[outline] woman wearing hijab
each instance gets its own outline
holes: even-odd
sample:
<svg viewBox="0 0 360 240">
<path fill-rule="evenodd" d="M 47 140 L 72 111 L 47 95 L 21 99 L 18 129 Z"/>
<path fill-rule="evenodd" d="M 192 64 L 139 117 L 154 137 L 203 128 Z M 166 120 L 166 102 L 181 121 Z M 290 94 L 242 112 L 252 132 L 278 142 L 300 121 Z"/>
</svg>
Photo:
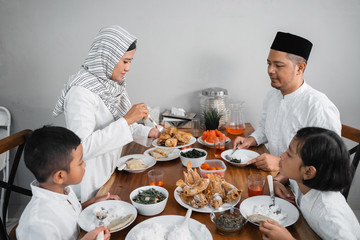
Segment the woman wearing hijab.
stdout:
<svg viewBox="0 0 360 240">
<path fill-rule="evenodd" d="M 158 138 L 160 133 L 157 129 L 144 126 L 135 122 L 148 117 L 148 109 L 144 103 L 137 104 L 132 107 L 125 87 L 125 75 L 130 69 L 130 64 L 136 50 L 136 38 L 119 26 L 111 26 L 100 30 L 91 47 L 84 64 L 76 74 L 71 76 L 65 86 L 53 112 L 54 117 L 64 112 L 67 128 L 75 132 L 82 139 L 83 157 L 86 163 L 86 171 L 81 184 L 73 186 L 74 190 L 81 201 L 85 201 L 94 196 L 98 190 L 110 177 L 116 167 L 116 162 L 120 157 L 123 146 L 133 141 L 146 146 L 150 146 L 152 138 Z"/>
</svg>

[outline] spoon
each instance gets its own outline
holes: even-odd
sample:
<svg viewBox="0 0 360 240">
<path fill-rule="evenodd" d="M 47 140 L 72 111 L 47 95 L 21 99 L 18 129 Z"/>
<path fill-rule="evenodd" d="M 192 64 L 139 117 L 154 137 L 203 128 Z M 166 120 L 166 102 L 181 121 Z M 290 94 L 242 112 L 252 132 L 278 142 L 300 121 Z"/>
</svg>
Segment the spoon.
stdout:
<svg viewBox="0 0 360 240">
<path fill-rule="evenodd" d="M 267 175 L 268 184 L 269 186 L 270 195 L 272 202 L 269 206 L 270 210 L 271 208 L 271 207 L 275 206 L 275 200 L 273 184 L 273 179 L 272 175 L 268 174 L 270 175 Z M 278 210 L 273 211 L 273 213 L 277 214 L 277 215 L 281 213 L 281 209 L 276 209 Z"/>
<path fill-rule="evenodd" d="M 99 212 L 96 213 L 96 217 L 99 221 L 98 227 L 99 226 L 103 226 L 104 224 L 103 220 L 108 217 L 108 211 L 103 207 L 101 207 Z M 104 231 L 102 231 L 97 235 L 96 240 L 103 240 L 104 238 Z"/>
<path fill-rule="evenodd" d="M 185 214 L 185 219 L 183 223 L 179 226 L 175 226 L 175 227 L 172 232 L 170 232 L 167 239 L 170 240 L 177 240 L 179 237 L 179 235 L 185 236 L 189 236 L 190 238 L 190 231 L 188 222 L 189 222 L 190 217 L 192 213 L 192 209 L 188 209 L 186 215 Z"/>
<path fill-rule="evenodd" d="M 118 171 L 122 171 L 126 166 L 126 162 L 135 158 L 130 158 L 126 160 L 125 163 L 119 166 L 118 167 Z"/>
<path fill-rule="evenodd" d="M 238 149 L 236 148 L 240 145 L 238 143 L 235 148 L 235 150 L 234 148 L 231 154 L 229 154 L 225 155 L 225 158 L 229 161 L 233 160 L 232 155 L 233 157 L 233 155 Z"/>
</svg>

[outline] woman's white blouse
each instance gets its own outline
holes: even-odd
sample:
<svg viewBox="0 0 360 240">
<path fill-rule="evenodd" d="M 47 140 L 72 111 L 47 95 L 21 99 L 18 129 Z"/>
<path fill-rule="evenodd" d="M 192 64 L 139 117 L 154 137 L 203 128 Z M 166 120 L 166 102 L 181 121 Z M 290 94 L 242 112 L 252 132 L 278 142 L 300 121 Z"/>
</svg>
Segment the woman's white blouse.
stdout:
<svg viewBox="0 0 360 240">
<path fill-rule="evenodd" d="M 78 218 L 82 208 L 75 194 L 69 186 L 65 188 L 67 194 L 61 194 L 44 189 L 39 187 L 38 181 L 34 181 L 30 184 L 33 196 L 20 217 L 19 224 L 16 230 L 16 236 L 18 240 L 38 240 L 42 239 L 63 240 L 72 240 L 78 239 L 79 233 Z"/>
<path fill-rule="evenodd" d="M 152 140 L 147 137 L 151 128 L 136 123 L 129 126 L 123 117 L 115 121 L 113 116 L 98 95 L 83 87 L 79 86 L 73 86 L 66 95 L 65 104 L 65 117 L 67 128 L 76 133 L 82 139 L 83 153 L 83 158 L 86 164 L 85 173 L 83 180 L 79 185 L 72 186 L 82 203 L 94 196 L 98 190 L 110 177 L 116 167 L 116 164 L 121 155 L 122 147 L 130 142 L 134 141 L 142 145 L 149 146 Z"/>
</svg>

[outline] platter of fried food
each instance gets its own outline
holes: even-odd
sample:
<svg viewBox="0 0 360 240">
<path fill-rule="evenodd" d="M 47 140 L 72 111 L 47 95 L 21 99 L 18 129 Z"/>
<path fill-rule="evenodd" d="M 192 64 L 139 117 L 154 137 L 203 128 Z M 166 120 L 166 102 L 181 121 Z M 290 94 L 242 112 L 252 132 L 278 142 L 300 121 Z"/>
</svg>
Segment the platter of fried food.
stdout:
<svg viewBox="0 0 360 240">
<path fill-rule="evenodd" d="M 118 162 L 117 165 L 118 168 L 125 164 L 124 170 L 133 173 L 138 173 L 142 172 L 156 164 L 156 160 L 153 158 L 147 155 L 141 154 L 131 154 L 133 155 L 129 155 L 121 157 Z"/>
<path fill-rule="evenodd" d="M 177 188 L 175 189 L 174 194 L 175 200 L 182 206 L 197 212 L 208 213 L 219 210 L 219 212 L 232 207 L 240 202 L 242 190 L 237 189 L 236 187 L 222 179 L 218 174 L 209 174 L 208 179 L 201 178 L 196 169 L 191 169 L 191 162 L 189 162 L 187 166 L 187 172 L 184 172 L 184 179 L 179 179 L 176 183 Z"/>
<path fill-rule="evenodd" d="M 169 161 L 178 158 L 180 154 L 180 150 L 176 148 L 170 148 L 154 147 L 156 148 L 151 148 L 145 151 L 144 154 L 144 155 L 148 155 L 152 157 L 158 161 Z"/>
<path fill-rule="evenodd" d="M 181 131 L 176 128 L 172 126 L 168 128 L 162 133 L 161 133 L 160 137 L 152 142 L 152 145 L 156 147 L 161 147 L 176 148 L 189 146 L 195 143 L 197 139 L 193 137 L 191 133 L 186 133 L 188 132 Z"/>
</svg>

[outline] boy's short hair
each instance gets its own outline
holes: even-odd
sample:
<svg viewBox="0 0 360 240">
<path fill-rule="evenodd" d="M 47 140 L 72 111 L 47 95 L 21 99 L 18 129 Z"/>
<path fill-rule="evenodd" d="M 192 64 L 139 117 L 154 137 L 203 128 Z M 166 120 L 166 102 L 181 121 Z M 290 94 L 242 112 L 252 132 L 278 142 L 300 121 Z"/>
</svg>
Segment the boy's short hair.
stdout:
<svg viewBox="0 0 360 240">
<path fill-rule="evenodd" d="M 70 163 L 73 159 L 72 150 L 76 149 L 81 143 L 81 139 L 73 132 L 63 127 L 49 126 L 45 126 L 36 130 L 35 130 L 29 138 L 25 146 L 24 155 L 24 160 L 27 167 L 34 175 L 38 182 L 44 182 L 57 171 L 62 170 L 69 172 L 70 170 Z"/>
<path fill-rule="evenodd" d="M 350 165 L 350 158 L 349 153 L 344 143 L 338 134 L 330 130 L 316 127 L 307 127 L 299 130 L 295 137 L 300 142 L 297 148 L 301 158 L 305 166 L 314 166 L 317 171 L 316 175 L 313 179 L 307 180 L 303 180 L 303 183 L 308 187 L 323 191 L 340 191 L 347 186 L 351 184 L 353 175 L 353 172 Z"/>
</svg>

